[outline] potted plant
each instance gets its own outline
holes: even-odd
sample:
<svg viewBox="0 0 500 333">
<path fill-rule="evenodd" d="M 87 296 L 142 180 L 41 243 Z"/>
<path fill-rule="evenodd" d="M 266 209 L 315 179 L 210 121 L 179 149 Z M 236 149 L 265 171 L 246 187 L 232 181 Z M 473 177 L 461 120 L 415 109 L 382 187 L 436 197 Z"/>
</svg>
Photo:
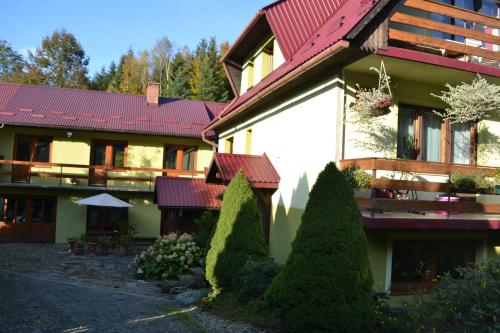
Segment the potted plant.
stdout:
<svg viewBox="0 0 500 333">
<path fill-rule="evenodd" d="M 351 110 L 358 114 L 359 118 L 364 119 L 384 115 L 390 112 L 389 108 L 392 103 L 393 99 L 390 87 L 390 79 L 385 70 L 385 66 L 382 60 L 380 70 L 373 67 L 369 69 L 377 72 L 379 79 L 378 88 L 365 89 L 361 88 L 359 84 L 356 84 L 357 89 L 356 94 L 356 100 L 352 107 L 351 105 Z"/>
<path fill-rule="evenodd" d="M 101 255 L 108 255 L 109 253 L 109 249 L 112 243 L 112 238 L 109 236 L 102 236 L 98 238 L 98 242 L 100 247 L 101 253 Z"/>
<path fill-rule="evenodd" d="M 79 236 L 75 243 L 74 252 L 75 255 L 83 255 L 84 253 L 84 248 L 87 241 L 86 235 L 84 234 L 83 234 Z"/>
<path fill-rule="evenodd" d="M 120 253 L 123 255 L 128 255 L 129 249 L 129 248 L 134 242 L 135 235 L 137 234 L 137 229 L 136 225 L 132 224 L 124 223 L 119 226 L 118 231 L 116 242 L 120 247 Z"/>
<path fill-rule="evenodd" d="M 361 190 L 371 189 L 371 176 L 356 165 L 342 169 L 342 173 L 346 179 L 349 184 L 354 188 L 352 189 Z"/>
<path fill-rule="evenodd" d="M 486 178 L 483 174 L 471 175 L 461 175 L 460 173 L 456 173 L 451 176 L 450 183 L 450 191 L 455 194 L 459 197 L 461 201 L 467 201 L 476 202 L 476 194 L 480 193 L 485 194 L 489 194 L 493 193 L 493 185 Z"/>
<path fill-rule="evenodd" d="M 120 254 L 124 256 L 128 255 L 129 251 L 129 247 L 133 244 L 134 240 L 134 239 L 131 235 L 127 234 L 122 234 L 124 235 L 119 235 L 117 239 L 117 243 L 120 247 Z"/>
<path fill-rule="evenodd" d="M 97 246 L 97 242 L 94 240 L 89 240 L 88 243 L 88 250 L 91 256 L 92 255 L 96 255 Z"/>
<path fill-rule="evenodd" d="M 77 240 L 76 237 L 68 237 L 67 242 L 67 244 L 68 252 L 71 253 L 74 251 L 75 245 Z"/>
</svg>

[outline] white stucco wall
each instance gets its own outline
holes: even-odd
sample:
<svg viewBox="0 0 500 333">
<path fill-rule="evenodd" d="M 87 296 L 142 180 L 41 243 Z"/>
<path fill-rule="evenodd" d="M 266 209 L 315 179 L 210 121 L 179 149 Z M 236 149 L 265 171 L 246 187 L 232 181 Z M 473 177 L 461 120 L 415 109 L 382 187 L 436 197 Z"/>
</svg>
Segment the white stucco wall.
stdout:
<svg viewBox="0 0 500 333">
<path fill-rule="evenodd" d="M 280 262 L 284 262 L 291 249 L 291 242 L 300 223 L 300 218 L 307 202 L 309 192 L 319 173 L 329 161 L 339 160 L 341 146 L 340 131 L 341 125 L 343 98 L 343 81 L 337 76 L 332 75 L 332 78 L 290 99 L 271 109 L 265 110 L 258 115 L 232 128 L 223 130 L 220 135 L 219 148 L 224 150 L 224 140 L 229 137 L 234 137 L 233 153 L 245 153 L 247 129 L 252 129 L 252 154 L 257 155 L 266 153 L 279 173 L 281 180 L 279 189 L 273 196 L 273 219 L 271 227 L 270 253 Z"/>
</svg>

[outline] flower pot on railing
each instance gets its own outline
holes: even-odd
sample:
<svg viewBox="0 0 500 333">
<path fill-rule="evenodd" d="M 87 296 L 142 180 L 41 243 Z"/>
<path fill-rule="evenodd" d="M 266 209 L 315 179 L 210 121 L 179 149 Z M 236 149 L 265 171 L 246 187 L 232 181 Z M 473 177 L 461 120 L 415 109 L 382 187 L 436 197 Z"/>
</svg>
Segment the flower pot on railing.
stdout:
<svg viewBox="0 0 500 333">
<path fill-rule="evenodd" d="M 476 201 L 476 197 L 477 197 L 476 193 L 456 193 L 456 194 L 460 199 L 460 201 L 464 202 L 468 202 L 475 203 Z"/>
<path fill-rule="evenodd" d="M 443 202 L 456 203 L 460 201 L 460 198 L 457 196 L 449 196 L 445 194 L 446 195 L 439 195 L 435 200 L 439 202 Z M 446 216 L 454 214 L 458 214 L 458 212 L 456 211 L 436 211 L 436 214 L 443 215 L 441 216 Z"/>
</svg>

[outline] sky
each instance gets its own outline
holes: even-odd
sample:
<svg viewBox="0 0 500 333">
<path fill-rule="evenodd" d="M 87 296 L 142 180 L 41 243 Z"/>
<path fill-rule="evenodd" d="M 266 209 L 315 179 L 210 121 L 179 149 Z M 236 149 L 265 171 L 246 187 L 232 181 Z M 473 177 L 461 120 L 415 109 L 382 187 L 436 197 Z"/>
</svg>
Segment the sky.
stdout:
<svg viewBox="0 0 500 333">
<path fill-rule="evenodd" d="M 216 36 L 218 42 L 226 41 L 233 42 L 259 9 L 272 2 L 272 0 L 152 0 L 139 1 L 123 0 L 92 0 L 88 1 L 66 0 L 25 0 L 20 2 L 10 1 L 3 4 L 0 13 L 0 38 L 10 43 L 14 49 L 24 55 L 39 46 L 43 37 L 47 36 L 57 29 L 63 29 L 75 35 L 90 59 L 89 72 L 91 76 L 103 66 L 108 66 L 112 60 L 118 61 L 120 56 L 131 46 L 135 51 L 150 50 L 159 38 L 166 36 L 173 42 L 175 50 L 185 45 L 193 49 L 202 37 Z"/>
</svg>

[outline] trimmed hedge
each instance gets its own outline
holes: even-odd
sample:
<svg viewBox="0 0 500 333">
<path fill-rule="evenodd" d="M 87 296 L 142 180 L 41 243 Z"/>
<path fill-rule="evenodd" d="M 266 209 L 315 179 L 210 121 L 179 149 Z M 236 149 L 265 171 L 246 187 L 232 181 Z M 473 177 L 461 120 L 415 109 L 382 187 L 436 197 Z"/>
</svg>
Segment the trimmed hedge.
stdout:
<svg viewBox="0 0 500 333">
<path fill-rule="evenodd" d="M 223 198 L 223 202 L 219 219 L 216 225 L 215 232 L 212 238 L 206 261 L 206 277 L 212 287 L 216 291 L 231 289 L 233 279 L 244 266 L 248 260 L 256 261 L 266 259 L 268 255 L 268 250 L 263 233 L 261 220 L 253 192 L 241 169 L 229 184 Z"/>
<path fill-rule="evenodd" d="M 275 279 L 265 295 L 265 300 L 276 312 L 286 332 L 369 332 L 373 330 L 374 320 L 372 292 L 373 281 L 368 258 L 367 242 L 362 225 L 362 218 L 351 187 L 334 164 L 330 162 L 320 174 L 312 190 L 295 239 L 292 245 L 292 251 L 283 270 Z"/>
</svg>

